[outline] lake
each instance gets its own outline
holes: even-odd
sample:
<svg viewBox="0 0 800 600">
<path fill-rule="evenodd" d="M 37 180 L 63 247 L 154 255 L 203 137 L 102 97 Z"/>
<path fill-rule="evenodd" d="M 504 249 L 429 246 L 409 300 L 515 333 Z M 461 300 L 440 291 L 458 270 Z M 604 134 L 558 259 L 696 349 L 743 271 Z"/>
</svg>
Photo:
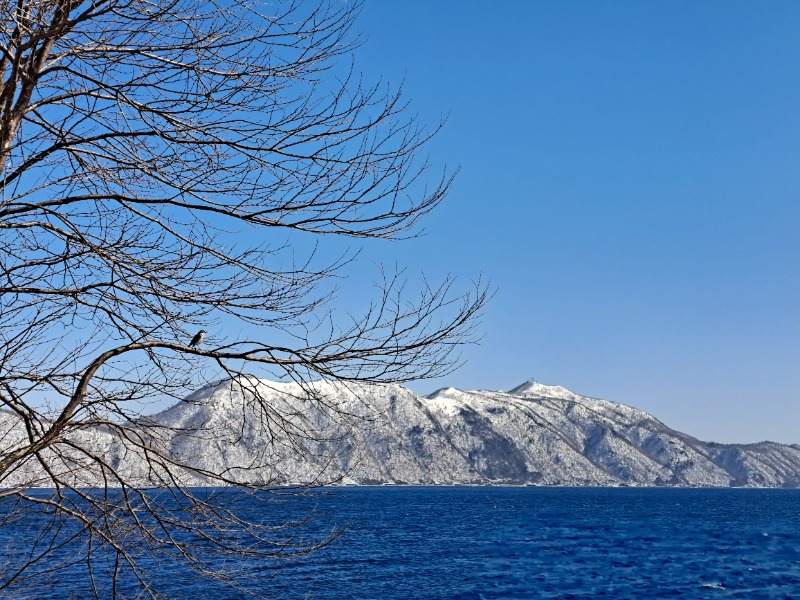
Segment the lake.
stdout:
<svg viewBox="0 0 800 600">
<path fill-rule="evenodd" d="M 275 519 L 303 513 L 314 506 L 317 531 L 325 533 L 335 526 L 349 526 L 345 534 L 318 552 L 275 563 L 247 565 L 250 573 L 258 578 L 260 588 L 275 598 L 361 599 L 454 598 L 800 598 L 800 490 L 486 487 L 363 487 L 338 489 L 333 494 L 310 498 L 289 498 L 276 505 Z M 162 572 L 157 583 L 159 591 L 172 598 L 188 599 L 208 596 L 212 591 L 191 576 Z M 31 595 L 17 598 L 83 598 L 79 581 L 64 577 Z M 237 592 L 213 590 L 214 600 L 245 598 Z"/>
</svg>

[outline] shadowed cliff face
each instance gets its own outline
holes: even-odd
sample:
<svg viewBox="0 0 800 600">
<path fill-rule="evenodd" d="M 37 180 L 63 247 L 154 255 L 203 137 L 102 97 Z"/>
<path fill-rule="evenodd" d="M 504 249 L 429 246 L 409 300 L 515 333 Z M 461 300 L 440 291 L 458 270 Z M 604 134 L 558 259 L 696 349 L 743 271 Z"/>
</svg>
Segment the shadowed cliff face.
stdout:
<svg viewBox="0 0 800 600">
<path fill-rule="evenodd" d="M 646 413 L 621 404 L 581 396 L 557 386 L 528 383 L 507 392 L 463 392 L 449 387 L 423 398 L 397 385 L 344 385 L 319 382 L 310 387 L 339 412 L 318 410 L 297 385 L 250 380 L 245 387 L 226 381 L 196 392 L 171 408 L 152 417 L 152 421 L 180 431 L 167 440 L 169 451 L 183 462 L 219 472 L 226 468 L 233 479 L 275 483 L 342 482 L 356 484 L 489 484 L 683 486 L 742 486 L 797 487 L 800 482 L 800 447 L 775 444 L 726 445 L 702 442 L 673 430 Z M 253 414 L 253 385 L 278 414 L 290 415 L 289 427 L 272 427 L 269 435 L 250 425 L 265 416 Z M 203 478 L 189 474 L 186 483 L 203 485 Z M 3 427 L 15 427 L 8 414 Z M 97 444 L 110 443 L 98 435 Z"/>
</svg>

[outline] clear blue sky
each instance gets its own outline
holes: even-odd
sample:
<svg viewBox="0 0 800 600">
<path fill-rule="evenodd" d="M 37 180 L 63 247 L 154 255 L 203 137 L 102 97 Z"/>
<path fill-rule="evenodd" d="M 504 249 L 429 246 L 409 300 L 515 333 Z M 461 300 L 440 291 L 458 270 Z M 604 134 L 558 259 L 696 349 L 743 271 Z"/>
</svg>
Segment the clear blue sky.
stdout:
<svg viewBox="0 0 800 600">
<path fill-rule="evenodd" d="M 375 260 L 407 266 L 410 274 L 423 271 L 434 279 L 450 272 L 466 281 L 483 273 L 498 290 L 482 321 L 483 343 L 464 352 L 468 364 L 442 381 L 421 382 L 410 387 L 423 394 L 447 384 L 464 389 L 508 389 L 529 378 L 642 408 L 675 428 L 707 440 L 751 442 L 766 439 L 800 444 L 800 2 L 582 2 L 367 1 L 358 24 L 366 43 L 356 52 L 356 66 L 367 78 L 402 86 L 422 121 L 432 123 L 449 113 L 447 126 L 429 147 L 433 164 L 462 167 L 449 199 L 425 221 L 426 237 L 404 243 L 365 246 L 365 274 Z"/>
</svg>

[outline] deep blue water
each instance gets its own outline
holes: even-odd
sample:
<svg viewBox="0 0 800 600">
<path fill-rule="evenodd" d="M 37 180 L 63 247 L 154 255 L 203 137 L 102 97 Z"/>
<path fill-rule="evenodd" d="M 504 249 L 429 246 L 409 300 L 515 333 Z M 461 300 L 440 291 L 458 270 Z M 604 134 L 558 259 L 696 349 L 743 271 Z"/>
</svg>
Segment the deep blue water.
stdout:
<svg viewBox="0 0 800 600">
<path fill-rule="evenodd" d="M 291 498 L 277 504 L 269 518 L 277 520 L 315 508 L 313 533 L 324 534 L 333 526 L 350 526 L 344 535 L 318 552 L 278 562 L 245 565 L 248 573 L 257 578 L 259 589 L 275 598 L 364 599 L 461 598 L 800 598 L 800 490 L 481 487 L 411 487 L 340 488 L 333 494 L 315 498 Z M 171 598 L 207 598 L 210 590 L 192 577 L 164 570 L 157 578 L 157 589 Z M 51 598 L 82 597 L 79 580 L 62 577 L 28 597 Z M 241 593 L 213 590 L 214 600 L 245 598 Z"/>
</svg>

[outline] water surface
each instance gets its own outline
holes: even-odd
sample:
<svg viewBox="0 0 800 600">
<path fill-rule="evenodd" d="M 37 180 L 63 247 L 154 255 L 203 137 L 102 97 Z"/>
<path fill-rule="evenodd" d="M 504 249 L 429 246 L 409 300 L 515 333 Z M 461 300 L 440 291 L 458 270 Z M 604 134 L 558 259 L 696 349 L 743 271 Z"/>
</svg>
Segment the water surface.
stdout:
<svg viewBox="0 0 800 600">
<path fill-rule="evenodd" d="M 457 598 L 800 598 L 800 490 L 483 487 L 367 487 L 338 489 L 334 494 L 313 498 L 291 498 L 275 504 L 269 515 L 253 516 L 278 522 L 315 510 L 315 524 L 309 535 L 324 535 L 335 526 L 348 526 L 347 532 L 329 546 L 312 554 L 276 562 L 245 564 L 247 575 L 255 577 L 260 590 L 275 598 L 362 599 Z M 157 573 L 157 588 L 169 597 L 187 599 L 209 595 L 212 591 L 204 582 L 166 570 Z M 76 579 L 63 578 L 38 593 L 37 598 L 82 597 Z M 215 600 L 245 598 L 241 593 L 213 590 Z"/>
</svg>

